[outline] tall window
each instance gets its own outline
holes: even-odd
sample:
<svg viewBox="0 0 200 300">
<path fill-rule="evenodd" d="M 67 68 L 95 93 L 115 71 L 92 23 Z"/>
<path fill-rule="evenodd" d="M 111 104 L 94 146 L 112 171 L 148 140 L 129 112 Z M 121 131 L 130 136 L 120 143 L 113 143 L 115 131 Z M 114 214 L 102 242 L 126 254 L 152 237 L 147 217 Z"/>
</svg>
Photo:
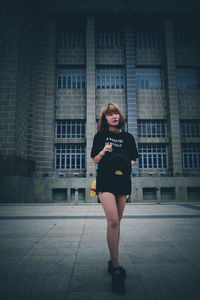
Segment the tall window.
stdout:
<svg viewBox="0 0 200 300">
<path fill-rule="evenodd" d="M 140 156 L 139 161 L 139 167 L 143 169 L 164 169 L 168 168 L 168 149 L 167 145 L 161 144 L 139 144 L 139 152 Z"/>
<path fill-rule="evenodd" d="M 200 120 L 182 120 L 180 124 L 181 126 L 180 125 L 181 131 L 181 137 L 200 137 Z"/>
<path fill-rule="evenodd" d="M 81 32 L 67 32 L 65 33 L 59 33 L 58 36 L 58 41 L 57 39 L 58 44 L 58 48 L 61 49 L 71 48 L 76 47 L 81 47 L 85 46 L 85 37 L 83 33 Z"/>
<path fill-rule="evenodd" d="M 124 89 L 124 80 L 125 82 L 124 75 L 124 69 L 120 67 L 97 67 L 96 72 L 96 88 L 99 89 Z"/>
<path fill-rule="evenodd" d="M 140 48 L 153 49 L 160 48 L 161 46 L 161 38 L 159 33 L 149 32 L 145 32 L 141 31 L 136 33 L 136 38 L 135 40 L 136 44 L 136 48 Z"/>
<path fill-rule="evenodd" d="M 85 146 L 81 145 L 56 145 L 55 148 L 55 165 L 56 169 L 69 170 L 85 170 L 86 159 L 86 155 Z"/>
<path fill-rule="evenodd" d="M 96 36 L 96 47 L 99 48 L 106 48 L 117 47 L 121 47 L 122 45 L 122 34 L 120 33 L 112 32 L 109 32 L 105 33 L 97 33 Z"/>
<path fill-rule="evenodd" d="M 182 157 L 183 169 L 200 169 L 200 144 L 183 144 L 182 147 Z"/>
<path fill-rule="evenodd" d="M 86 73 L 84 68 L 68 68 L 64 69 L 59 69 L 57 72 L 57 89 L 85 89 L 86 85 Z"/>
<path fill-rule="evenodd" d="M 167 137 L 167 124 L 165 120 L 138 120 L 138 137 L 152 138 L 156 138 L 157 137 L 162 138 Z"/>
<path fill-rule="evenodd" d="M 57 120 L 56 123 L 56 138 L 85 138 L 85 134 L 86 130 L 85 121 L 79 120 L 76 121 L 72 120 Z"/>
<path fill-rule="evenodd" d="M 154 89 L 158 90 L 159 89 L 163 89 L 163 73 L 161 69 L 157 68 L 137 68 L 136 71 L 136 88 L 139 89 Z"/>
<path fill-rule="evenodd" d="M 198 47 L 199 41 L 200 43 L 199 34 L 197 33 L 189 32 L 188 30 L 188 32 L 178 33 L 176 34 L 175 39 L 175 43 L 176 47 L 187 48 L 191 49 L 192 48 Z"/>
<path fill-rule="evenodd" d="M 185 90 L 198 89 L 198 84 L 196 70 L 193 68 L 177 68 L 177 81 L 178 89 L 183 90 Z"/>
</svg>

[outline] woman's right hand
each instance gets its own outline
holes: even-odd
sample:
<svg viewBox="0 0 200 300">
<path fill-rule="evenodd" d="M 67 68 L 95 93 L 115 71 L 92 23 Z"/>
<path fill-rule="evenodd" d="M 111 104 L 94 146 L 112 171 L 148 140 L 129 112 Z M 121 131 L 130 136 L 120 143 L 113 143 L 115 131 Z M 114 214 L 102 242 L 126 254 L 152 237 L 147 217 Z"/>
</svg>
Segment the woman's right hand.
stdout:
<svg viewBox="0 0 200 300">
<path fill-rule="evenodd" d="M 112 143 L 111 145 L 107 144 L 106 144 L 102 151 L 101 150 L 100 155 L 105 155 L 106 152 L 112 152 L 113 148 L 112 150 Z"/>
<path fill-rule="evenodd" d="M 99 162 L 105 154 L 107 152 L 112 152 L 112 145 L 110 145 L 106 144 L 103 149 L 103 150 L 99 152 L 99 154 L 94 157 L 93 160 L 94 163 L 99 163 Z"/>
</svg>

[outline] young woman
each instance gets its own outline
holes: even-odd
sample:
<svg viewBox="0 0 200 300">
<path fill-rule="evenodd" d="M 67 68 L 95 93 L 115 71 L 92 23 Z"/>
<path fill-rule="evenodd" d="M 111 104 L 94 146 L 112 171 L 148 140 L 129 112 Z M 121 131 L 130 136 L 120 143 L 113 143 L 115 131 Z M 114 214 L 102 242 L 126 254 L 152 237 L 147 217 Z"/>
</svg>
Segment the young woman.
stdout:
<svg viewBox="0 0 200 300">
<path fill-rule="evenodd" d="M 112 277 L 112 291 L 120 294 L 124 294 L 126 290 L 124 280 L 126 276 L 126 270 L 119 265 L 118 251 L 120 232 L 120 223 L 126 203 L 126 196 L 131 194 L 131 168 L 135 165 L 138 154 L 134 138 L 131 134 L 122 130 L 125 123 L 125 120 L 119 107 L 115 103 L 110 103 L 102 108 L 97 129 L 98 131 L 94 138 L 91 154 L 94 163 L 98 164 L 98 168 L 96 182 L 96 192 L 104 209 L 107 220 L 107 241 L 110 254 L 110 260 L 108 263 L 108 271 Z"/>
</svg>

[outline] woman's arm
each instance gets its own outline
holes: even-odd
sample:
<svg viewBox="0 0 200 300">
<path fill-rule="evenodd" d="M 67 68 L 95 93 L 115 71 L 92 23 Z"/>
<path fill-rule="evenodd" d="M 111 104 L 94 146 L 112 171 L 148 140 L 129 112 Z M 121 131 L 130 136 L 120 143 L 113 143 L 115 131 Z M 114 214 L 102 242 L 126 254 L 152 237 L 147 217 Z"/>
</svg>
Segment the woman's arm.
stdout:
<svg viewBox="0 0 200 300">
<path fill-rule="evenodd" d="M 100 162 L 99 161 L 102 159 L 103 155 L 101 150 L 100 153 L 93 158 L 93 162 L 96 164 Z"/>
<path fill-rule="evenodd" d="M 112 145 L 105 145 L 105 146 L 102 151 L 100 151 L 98 155 L 97 155 L 93 158 L 93 162 L 97 164 L 98 162 L 99 164 L 99 162 L 105 154 L 107 152 L 112 152 Z"/>
</svg>

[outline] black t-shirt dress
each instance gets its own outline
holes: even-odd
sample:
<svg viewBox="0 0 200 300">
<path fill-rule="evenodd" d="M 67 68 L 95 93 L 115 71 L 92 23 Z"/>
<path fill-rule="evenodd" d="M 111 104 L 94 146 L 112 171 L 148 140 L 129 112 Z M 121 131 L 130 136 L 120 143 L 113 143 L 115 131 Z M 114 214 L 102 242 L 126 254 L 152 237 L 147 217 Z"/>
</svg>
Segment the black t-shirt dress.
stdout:
<svg viewBox="0 0 200 300">
<path fill-rule="evenodd" d="M 109 192 L 115 195 L 131 195 L 131 160 L 135 160 L 139 157 L 134 138 L 130 133 L 123 131 L 119 133 L 115 133 L 108 131 L 104 131 L 102 132 L 98 132 L 94 137 L 93 144 L 91 152 L 91 157 L 94 158 L 103 149 L 106 144 L 112 144 L 112 152 L 107 152 L 102 158 L 98 164 L 98 168 L 96 182 L 96 193 L 105 192 Z"/>
</svg>

